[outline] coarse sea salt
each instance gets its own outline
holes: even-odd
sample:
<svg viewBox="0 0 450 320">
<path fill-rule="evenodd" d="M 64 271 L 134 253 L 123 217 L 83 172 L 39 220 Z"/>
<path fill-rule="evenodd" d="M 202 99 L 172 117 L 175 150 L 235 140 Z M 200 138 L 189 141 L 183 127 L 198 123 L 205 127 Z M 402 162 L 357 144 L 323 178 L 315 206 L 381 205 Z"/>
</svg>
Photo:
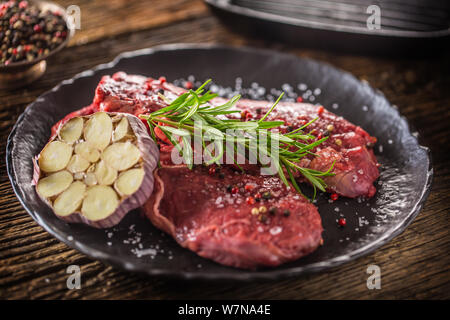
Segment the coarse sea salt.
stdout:
<svg viewBox="0 0 450 320">
<path fill-rule="evenodd" d="M 157 253 L 158 252 L 154 249 L 148 248 L 150 249 L 144 249 L 140 250 L 136 249 L 131 251 L 138 257 L 138 258 L 144 256 L 148 255 L 155 256 Z"/>
<path fill-rule="evenodd" d="M 281 234 L 282 229 L 283 228 L 279 226 L 275 226 L 273 227 L 269 230 L 270 234 L 275 235 L 279 234 L 280 232 Z"/>
<path fill-rule="evenodd" d="M 359 217 L 358 219 L 359 227 L 362 227 L 369 224 L 369 222 L 366 218 L 365 220 L 365 217 Z"/>
<path fill-rule="evenodd" d="M 301 84 L 298 84 L 297 88 L 302 91 L 308 90 L 307 89 L 307 85 L 303 83 L 299 83 Z"/>
</svg>

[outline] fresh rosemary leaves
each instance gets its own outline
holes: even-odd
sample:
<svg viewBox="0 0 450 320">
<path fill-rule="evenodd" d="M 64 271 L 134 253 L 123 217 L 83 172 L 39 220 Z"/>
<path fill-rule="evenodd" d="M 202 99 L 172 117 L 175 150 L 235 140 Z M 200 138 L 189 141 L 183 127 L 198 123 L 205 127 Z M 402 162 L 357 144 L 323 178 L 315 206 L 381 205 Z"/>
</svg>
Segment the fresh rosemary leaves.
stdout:
<svg viewBox="0 0 450 320">
<path fill-rule="evenodd" d="M 194 155 L 191 138 L 200 140 L 202 150 L 205 154 L 206 164 L 210 165 L 214 163 L 221 166 L 226 149 L 229 154 L 229 144 L 230 140 L 233 146 L 231 151 L 235 151 L 239 155 L 244 155 L 246 159 L 253 158 L 263 167 L 269 164 L 263 158 L 270 159 L 280 178 L 288 187 L 293 186 L 298 193 L 302 194 L 293 173 L 298 172 L 310 182 L 314 190 L 313 199 L 315 199 L 317 189 L 325 192 L 326 184 L 321 177 L 334 175 L 331 171 L 335 163 L 325 172 L 304 168 L 298 165 L 299 161 L 308 154 L 314 155 L 311 150 L 325 141 L 328 137 L 311 142 L 317 138 L 302 131 L 318 118 L 295 130 L 284 134 L 271 130 L 283 125 L 284 121 L 265 121 L 282 98 L 282 94 L 263 117 L 258 120 L 249 120 L 244 122 L 239 119 L 228 118 L 227 115 L 241 112 L 232 109 L 239 99 L 240 95 L 235 96 L 221 106 L 212 106 L 207 103 L 218 95 L 208 91 L 202 95 L 206 85 L 212 80 L 208 80 L 195 91 L 190 90 L 171 102 L 164 95 L 160 97 L 169 105 L 147 115 L 141 115 L 140 117 L 147 120 L 152 137 L 157 143 L 156 128 L 162 131 L 167 138 L 177 149 L 187 166 L 192 170 Z M 238 161 L 237 162 L 233 152 L 232 161 L 240 168 Z M 215 145 L 212 151 L 210 146 Z"/>
</svg>

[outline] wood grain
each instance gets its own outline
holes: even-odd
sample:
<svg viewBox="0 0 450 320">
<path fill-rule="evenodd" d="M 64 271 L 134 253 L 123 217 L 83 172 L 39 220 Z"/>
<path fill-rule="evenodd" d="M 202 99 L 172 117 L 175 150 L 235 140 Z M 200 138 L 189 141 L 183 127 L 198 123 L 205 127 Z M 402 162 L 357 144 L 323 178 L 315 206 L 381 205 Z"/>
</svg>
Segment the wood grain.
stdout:
<svg viewBox="0 0 450 320">
<path fill-rule="evenodd" d="M 207 9 L 200 0 L 190 1 L 179 0 L 163 1 L 145 1 L 97 1 L 79 0 L 82 13 L 82 27 L 68 48 L 50 60 L 48 71 L 42 79 L 26 88 L 0 93 L 0 239 L 0 299 L 51 299 L 55 298 L 106 299 L 169 299 L 216 298 L 269 299 L 363 299 L 371 298 L 434 299 L 450 299 L 450 239 L 449 235 L 450 191 L 450 149 L 450 54 L 446 52 L 431 59 L 383 58 L 356 56 L 304 49 L 250 38 L 228 31 Z M 432 191 L 422 212 L 406 231 L 372 254 L 325 273 L 313 274 L 276 282 L 239 283 L 185 282 L 156 278 L 149 278 L 120 271 L 93 260 L 59 242 L 37 225 L 21 206 L 14 194 L 6 174 L 5 154 L 6 138 L 21 112 L 41 94 L 61 81 L 98 64 L 110 61 L 120 52 L 176 42 L 204 43 L 209 42 L 270 48 L 324 61 L 354 74 L 382 91 L 392 103 L 396 104 L 421 135 L 422 142 L 432 149 L 435 176 Z M 82 270 L 82 290 L 68 290 L 66 286 L 66 267 L 71 264 L 80 265 Z M 368 290 L 366 269 L 369 264 L 380 265 L 382 273 L 382 290 Z M 72 1 L 59 1 L 65 7 Z"/>
</svg>

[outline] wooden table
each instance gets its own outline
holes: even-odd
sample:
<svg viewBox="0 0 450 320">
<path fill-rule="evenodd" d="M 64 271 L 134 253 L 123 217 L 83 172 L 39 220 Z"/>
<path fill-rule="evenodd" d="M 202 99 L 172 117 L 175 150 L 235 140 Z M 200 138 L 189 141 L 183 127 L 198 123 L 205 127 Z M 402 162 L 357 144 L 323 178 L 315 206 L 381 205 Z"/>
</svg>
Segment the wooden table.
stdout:
<svg viewBox="0 0 450 320">
<path fill-rule="evenodd" d="M 141 1 L 117 0 L 77 0 L 77 4 L 81 7 L 81 28 L 68 47 L 49 61 L 48 71 L 41 80 L 25 88 L 0 93 L 0 193 L 0 298 L 81 298 L 85 299 L 134 298 L 165 299 L 179 298 L 316 299 L 421 298 L 450 298 L 450 238 L 449 234 L 450 186 L 450 53 L 442 53 L 431 59 L 379 58 L 347 55 L 297 48 L 279 43 L 257 40 L 231 32 L 211 13 L 201 0 Z M 63 80 L 101 63 L 109 62 L 120 52 L 176 42 L 215 43 L 270 48 L 324 61 L 366 80 L 373 86 L 380 89 L 400 110 L 420 132 L 423 143 L 433 150 L 434 176 L 433 189 L 423 210 L 406 231 L 372 254 L 324 273 L 314 274 L 276 282 L 241 283 L 187 282 L 180 285 L 179 281 L 143 277 L 120 271 L 91 259 L 59 242 L 40 227 L 24 210 L 14 195 L 6 173 L 5 156 L 6 139 L 18 117 L 28 104 Z M 71 264 L 81 265 L 82 274 L 82 290 L 68 290 L 66 286 L 66 267 Z M 382 290 L 368 290 L 366 269 L 369 264 L 378 264 L 382 271 Z M 56 1 L 66 7 L 73 4 L 72 0 Z"/>
</svg>

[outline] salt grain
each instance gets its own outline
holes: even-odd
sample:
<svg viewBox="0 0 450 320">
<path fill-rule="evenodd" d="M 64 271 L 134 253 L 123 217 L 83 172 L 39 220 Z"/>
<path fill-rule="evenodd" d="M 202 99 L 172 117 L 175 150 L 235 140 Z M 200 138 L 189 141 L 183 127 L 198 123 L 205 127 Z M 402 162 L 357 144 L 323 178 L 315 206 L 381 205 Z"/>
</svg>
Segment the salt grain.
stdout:
<svg viewBox="0 0 450 320">
<path fill-rule="evenodd" d="M 369 223 L 370 222 L 366 219 L 365 218 L 364 216 L 358 218 L 359 227 L 363 227 L 364 225 L 368 225 Z"/>
<path fill-rule="evenodd" d="M 286 83 L 282 85 L 282 90 L 286 92 L 291 92 L 293 91 L 293 87 Z"/>
<path fill-rule="evenodd" d="M 146 255 L 149 255 L 153 257 L 157 254 L 157 251 L 154 249 L 149 248 L 149 249 L 138 250 L 136 249 L 131 251 L 139 258 Z"/>
<path fill-rule="evenodd" d="M 303 91 L 307 90 L 307 85 L 303 83 L 301 83 L 296 87 L 300 90 Z"/>
<path fill-rule="evenodd" d="M 281 233 L 282 229 L 280 226 L 274 226 L 276 227 L 272 227 L 269 231 L 272 235 L 276 235 L 280 233 Z"/>
</svg>

